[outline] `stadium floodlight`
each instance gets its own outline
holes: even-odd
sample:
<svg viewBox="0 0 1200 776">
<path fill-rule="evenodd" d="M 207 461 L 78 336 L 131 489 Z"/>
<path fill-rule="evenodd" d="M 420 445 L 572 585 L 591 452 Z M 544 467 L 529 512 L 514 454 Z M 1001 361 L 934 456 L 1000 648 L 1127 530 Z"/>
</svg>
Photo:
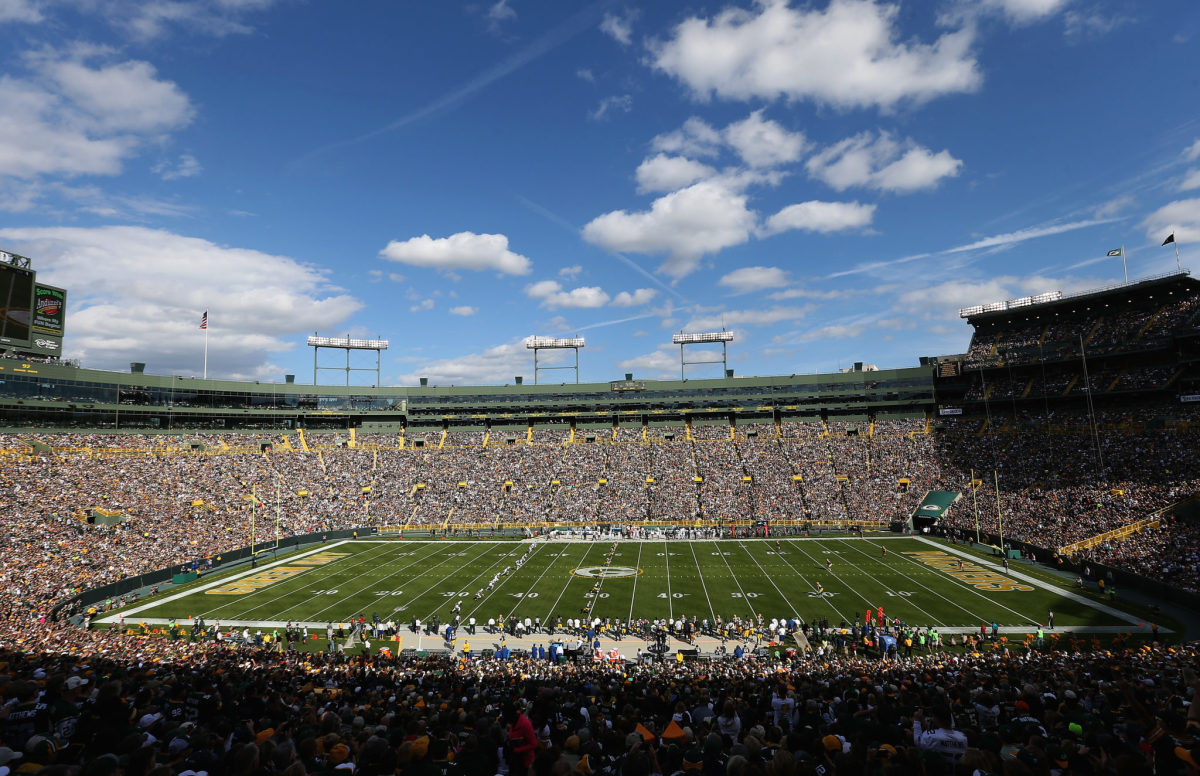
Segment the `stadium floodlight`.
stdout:
<svg viewBox="0 0 1200 776">
<path fill-rule="evenodd" d="M 733 332 L 723 330 L 718 332 L 685 333 L 681 332 L 672 336 L 672 343 L 679 345 L 713 343 L 725 343 L 732 342 L 734 338 Z"/>
<path fill-rule="evenodd" d="M 585 338 L 581 337 L 569 338 L 560 338 L 541 336 L 530 336 L 526 341 L 526 349 L 575 349 L 585 347 Z"/>
<path fill-rule="evenodd" d="M 314 347 L 328 347 L 344 349 L 385 350 L 389 348 L 389 341 L 384 339 L 375 340 L 346 337 L 332 337 L 308 336 L 306 345 Z"/>
<path fill-rule="evenodd" d="M 731 376 L 731 372 L 727 369 L 727 345 L 735 339 L 733 333 L 725 330 L 706 332 L 681 332 L 672 336 L 672 343 L 680 346 L 681 381 L 686 379 L 685 367 L 690 364 L 722 364 L 725 378 Z M 721 344 L 722 350 L 720 359 L 694 360 L 686 360 L 684 350 L 687 345 L 696 345 L 699 344 Z"/>
<path fill-rule="evenodd" d="M 314 348 L 314 363 L 313 382 L 314 386 L 318 384 L 318 375 L 320 371 L 334 369 L 345 372 L 346 380 L 345 384 L 349 388 L 351 372 L 375 372 L 374 387 L 381 383 L 381 352 L 389 348 L 389 341 L 384 339 L 376 339 L 354 338 L 348 335 L 344 337 L 326 337 L 315 334 L 307 337 L 307 345 Z M 347 353 L 345 367 L 319 366 L 318 357 L 321 348 L 343 350 Z M 376 351 L 376 363 L 373 369 L 361 367 L 351 367 L 350 351 Z"/>
<path fill-rule="evenodd" d="M 526 348 L 533 351 L 534 361 L 534 385 L 538 384 L 540 371 L 559 369 L 572 369 L 575 373 L 575 383 L 579 384 L 579 349 L 585 347 L 585 341 L 584 337 L 562 338 L 532 335 L 525 340 Z M 574 350 L 575 360 L 573 365 L 557 366 L 540 366 L 538 351 L 543 349 L 565 349 Z"/>
<path fill-rule="evenodd" d="M 959 313 L 960 318 L 966 318 L 987 312 L 998 312 L 1026 307 L 1034 305 L 1061 300 L 1063 294 L 1059 291 L 1051 291 L 1035 295 L 1009 300 L 960 308 Z"/>
</svg>

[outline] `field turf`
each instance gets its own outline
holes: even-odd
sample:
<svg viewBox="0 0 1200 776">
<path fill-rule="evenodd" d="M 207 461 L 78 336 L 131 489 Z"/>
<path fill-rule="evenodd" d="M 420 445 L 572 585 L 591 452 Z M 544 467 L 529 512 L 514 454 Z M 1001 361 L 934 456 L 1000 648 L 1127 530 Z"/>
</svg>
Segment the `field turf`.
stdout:
<svg viewBox="0 0 1200 776">
<path fill-rule="evenodd" d="M 1021 589 L 998 589 L 999 559 L 979 550 L 915 537 L 816 537 L 737 541 L 631 541 L 618 543 L 611 559 L 612 543 L 558 540 L 542 542 L 365 539 L 339 542 L 260 561 L 258 568 L 210 576 L 124 609 L 125 622 L 162 623 L 172 617 L 185 625 L 191 616 L 232 625 L 281 626 L 290 621 L 318 627 L 363 616 L 408 625 L 414 616 L 427 623 L 436 613 L 445 624 L 460 599 L 462 621 L 474 616 L 480 624 L 512 614 L 525 618 L 581 617 L 590 604 L 592 617 L 631 618 L 700 617 L 828 618 L 831 624 L 861 620 L 865 609 L 883 607 L 887 619 L 898 618 L 914 626 L 977 630 L 981 622 L 1030 630 L 1053 609 L 1056 625 L 1101 630 L 1137 630 L 1138 618 L 1107 608 L 1015 562 L 1008 578 Z M 507 566 L 514 568 L 487 591 L 487 583 Z M 532 547 L 527 559 L 518 570 L 515 562 Z"/>
</svg>

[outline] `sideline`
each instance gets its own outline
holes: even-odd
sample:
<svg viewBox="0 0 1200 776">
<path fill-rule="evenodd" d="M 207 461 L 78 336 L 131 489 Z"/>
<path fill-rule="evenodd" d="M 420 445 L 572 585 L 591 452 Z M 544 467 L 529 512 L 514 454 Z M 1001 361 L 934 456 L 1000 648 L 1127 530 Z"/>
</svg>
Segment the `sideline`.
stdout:
<svg viewBox="0 0 1200 776">
<path fill-rule="evenodd" d="M 1014 570 L 1004 571 L 1002 564 L 987 560 L 968 552 L 957 549 L 955 545 L 944 545 L 924 537 L 916 537 L 922 542 L 937 549 L 969 560 L 978 565 L 1030 584 L 1038 588 L 1055 593 L 1061 596 L 1120 619 L 1134 626 L 1133 630 L 1139 632 L 1151 632 L 1150 626 L 1145 624 L 1145 619 L 1114 608 L 1102 603 L 1096 602 L 1062 587 L 1056 586 Z M 1160 627 L 1160 632 L 1171 633 L 1170 629 Z M 1056 627 L 1056 630 L 1066 630 L 1066 627 Z M 1097 629 L 1107 626 L 1091 626 Z"/>
<path fill-rule="evenodd" d="M 324 544 L 314 550 L 282 559 L 226 577 L 212 582 L 161 598 L 156 597 L 143 605 L 101 618 L 97 618 L 94 622 L 102 624 L 110 624 L 156 607 L 162 604 L 172 602 L 193 594 L 226 584 L 239 579 L 325 551 L 331 550 L 344 544 L 350 543 L 351 540 L 342 540 L 328 545 Z M 163 620 L 163 624 L 170 620 Z"/>
</svg>

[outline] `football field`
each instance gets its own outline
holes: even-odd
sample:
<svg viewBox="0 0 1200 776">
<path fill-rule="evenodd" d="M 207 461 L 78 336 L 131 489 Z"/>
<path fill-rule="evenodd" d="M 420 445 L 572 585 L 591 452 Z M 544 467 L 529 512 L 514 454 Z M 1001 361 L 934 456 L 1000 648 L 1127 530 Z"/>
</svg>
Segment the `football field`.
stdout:
<svg viewBox="0 0 1200 776">
<path fill-rule="evenodd" d="M 833 625 L 861 619 L 868 608 L 916 626 L 977 631 L 982 622 L 1012 629 L 1033 629 L 1053 609 L 1056 625 L 1097 631 L 1138 630 L 1139 619 L 1059 585 L 1049 576 L 1017 562 L 1007 574 L 996 557 L 975 549 L 920 538 L 883 536 L 696 541 L 481 541 L 364 539 L 335 542 L 260 561 L 257 568 L 211 575 L 122 610 L 125 622 L 165 623 L 172 618 L 185 625 L 191 617 L 237 626 L 280 627 L 291 621 L 315 628 L 362 617 L 408 625 L 412 619 L 452 621 L 456 604 L 463 624 L 473 617 L 481 624 L 514 615 L 543 621 L 587 616 L 620 620 L 693 617 L 713 621 L 716 617 L 826 619 Z"/>
</svg>

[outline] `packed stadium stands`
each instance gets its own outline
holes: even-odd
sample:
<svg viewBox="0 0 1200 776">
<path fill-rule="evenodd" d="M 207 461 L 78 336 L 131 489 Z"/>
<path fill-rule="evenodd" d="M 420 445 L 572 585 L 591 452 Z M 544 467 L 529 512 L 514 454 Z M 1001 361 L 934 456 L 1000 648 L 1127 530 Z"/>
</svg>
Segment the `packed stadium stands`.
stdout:
<svg viewBox="0 0 1200 776">
<path fill-rule="evenodd" d="M 317 653 L 237 645 L 214 634 L 178 639 L 82 629 L 51 616 L 55 605 L 79 591 L 156 569 L 211 558 L 274 537 L 378 527 L 413 530 L 561 523 L 603 525 L 651 521 L 869 524 L 881 530 L 907 522 L 929 490 L 962 494 L 937 527 L 961 538 L 980 531 L 1052 551 L 1116 531 L 1073 555 L 1198 593 L 1196 523 L 1160 512 L 1200 492 L 1195 440 L 1200 402 L 1194 401 L 1198 299 L 1190 278 L 1175 278 L 972 318 L 975 334 L 968 353 L 889 373 L 659 384 L 640 394 L 605 395 L 606 386 L 517 393 L 494 389 L 279 397 L 261 387 L 195 382 L 177 399 L 175 381 L 110 377 L 55 364 L 0 388 L 0 411 L 9 426 L 0 447 L 0 769 L 51 776 L 303 776 L 307 774 L 585 774 L 1196 773 L 1199 715 L 1196 644 L 1105 643 L 1053 633 L 1043 648 L 975 635 L 907 657 L 847 648 L 827 623 L 813 636 L 814 654 L 773 645 L 758 653 L 676 663 L 587 664 L 442 655 Z M 510 744 L 511 730 L 526 731 L 530 739 Z M 171 433 L 108 433 L 131 428 Z"/>
</svg>

